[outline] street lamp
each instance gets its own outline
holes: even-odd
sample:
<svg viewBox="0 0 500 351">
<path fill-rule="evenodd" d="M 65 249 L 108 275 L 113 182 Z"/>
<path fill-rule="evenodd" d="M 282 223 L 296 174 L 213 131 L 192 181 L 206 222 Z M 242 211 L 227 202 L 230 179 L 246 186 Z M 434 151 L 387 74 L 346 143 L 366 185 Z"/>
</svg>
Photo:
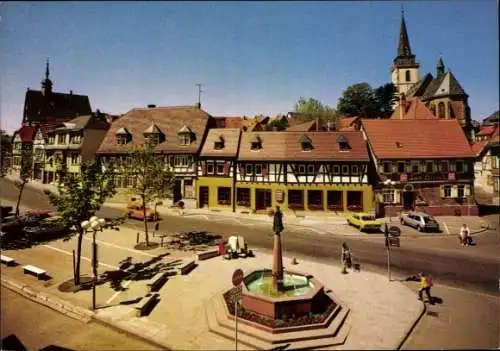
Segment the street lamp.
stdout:
<svg viewBox="0 0 500 351">
<path fill-rule="evenodd" d="M 96 292 L 97 270 L 97 266 L 98 264 L 97 255 L 96 232 L 103 229 L 106 225 L 105 219 L 100 218 L 96 216 L 92 216 L 88 221 L 82 221 L 81 226 L 86 232 L 89 228 L 93 231 L 92 254 L 92 309 L 95 310 L 96 306 Z"/>
<path fill-rule="evenodd" d="M 383 183 L 384 185 L 389 186 L 393 196 L 393 204 L 394 202 L 394 195 L 393 188 L 396 183 L 396 182 L 388 178 Z M 392 224 L 392 216 L 391 218 L 392 213 L 389 214 L 389 219 Z"/>
</svg>

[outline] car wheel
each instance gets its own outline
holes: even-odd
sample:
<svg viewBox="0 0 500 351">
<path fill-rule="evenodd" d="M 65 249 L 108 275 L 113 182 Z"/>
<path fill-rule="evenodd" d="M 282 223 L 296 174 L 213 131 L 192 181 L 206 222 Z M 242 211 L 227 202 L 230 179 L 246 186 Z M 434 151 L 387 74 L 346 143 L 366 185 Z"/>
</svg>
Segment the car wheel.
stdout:
<svg viewBox="0 0 500 351">
<path fill-rule="evenodd" d="M 423 228 L 419 225 L 418 224 L 417 229 L 419 232 L 423 232 Z"/>
<path fill-rule="evenodd" d="M 401 217 L 400 221 L 401 225 L 405 225 L 405 222 Z"/>
</svg>

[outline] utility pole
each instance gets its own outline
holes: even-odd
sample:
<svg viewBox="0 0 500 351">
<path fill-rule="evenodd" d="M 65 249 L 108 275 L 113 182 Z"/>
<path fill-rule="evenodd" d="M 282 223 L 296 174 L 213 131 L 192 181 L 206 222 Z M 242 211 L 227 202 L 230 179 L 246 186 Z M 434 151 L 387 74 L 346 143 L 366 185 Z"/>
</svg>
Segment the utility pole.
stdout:
<svg viewBox="0 0 500 351">
<path fill-rule="evenodd" d="M 197 107 L 200 108 L 201 108 L 201 93 L 203 92 L 202 88 L 202 84 L 199 83 L 197 84 L 196 85 L 198 89 L 198 96 Z"/>
</svg>

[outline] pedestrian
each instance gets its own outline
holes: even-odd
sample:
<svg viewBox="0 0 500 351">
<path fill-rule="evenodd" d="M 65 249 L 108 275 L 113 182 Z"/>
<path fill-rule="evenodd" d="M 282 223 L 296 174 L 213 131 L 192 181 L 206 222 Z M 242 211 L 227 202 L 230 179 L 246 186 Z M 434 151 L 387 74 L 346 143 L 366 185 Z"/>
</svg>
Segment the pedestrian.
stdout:
<svg viewBox="0 0 500 351">
<path fill-rule="evenodd" d="M 469 244 L 469 241 L 470 231 L 466 224 L 463 224 L 460 230 L 460 234 L 459 235 L 462 246 L 465 246 Z"/>
<path fill-rule="evenodd" d="M 423 272 L 420 272 L 418 275 L 420 281 L 418 294 L 418 298 L 419 300 L 423 300 L 423 292 L 425 292 L 429 303 L 434 304 L 432 296 L 430 291 L 433 283 L 432 284 L 432 279 Z"/>
<path fill-rule="evenodd" d="M 347 244 L 346 242 L 342 243 L 341 254 L 341 263 L 343 268 L 342 269 L 342 274 L 347 274 L 347 268 L 352 268 L 352 253 L 350 249 Z"/>
</svg>

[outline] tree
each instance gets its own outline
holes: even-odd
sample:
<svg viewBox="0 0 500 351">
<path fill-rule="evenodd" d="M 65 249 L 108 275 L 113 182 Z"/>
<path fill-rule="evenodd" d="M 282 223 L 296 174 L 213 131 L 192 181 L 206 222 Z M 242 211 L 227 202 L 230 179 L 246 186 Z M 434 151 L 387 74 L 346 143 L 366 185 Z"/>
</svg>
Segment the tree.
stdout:
<svg viewBox="0 0 500 351">
<path fill-rule="evenodd" d="M 155 154 L 153 144 L 146 143 L 145 145 L 133 149 L 128 153 L 127 160 L 123 166 L 123 172 L 125 176 L 134 179 L 130 192 L 140 197 L 143 211 L 144 221 L 145 238 L 146 246 L 149 246 L 149 240 L 147 220 L 146 214 L 147 204 L 155 200 L 168 197 L 171 194 L 174 177 L 165 163 L 163 157 Z"/>
<path fill-rule="evenodd" d="M 265 129 L 267 131 L 283 131 L 287 129 L 288 127 L 288 120 L 285 118 L 275 118 L 270 122 L 266 124 Z"/>
<path fill-rule="evenodd" d="M 92 161 L 81 165 L 80 173 L 65 173 L 59 180 L 57 193 L 46 190 L 45 191 L 51 205 L 55 207 L 64 224 L 73 230 L 70 235 L 76 232 L 78 236 L 76 255 L 76 262 L 74 272 L 74 281 L 75 285 L 80 285 L 80 266 L 82 241 L 85 230 L 81 227 L 81 223 L 93 216 L 100 209 L 107 198 L 115 194 L 115 185 L 113 179 L 114 172 L 112 167 L 107 167 L 104 169 L 99 161 Z"/>
<path fill-rule="evenodd" d="M 374 89 L 367 83 L 358 83 L 350 86 L 344 91 L 339 99 L 337 106 L 337 109 L 340 114 L 347 116 L 357 116 L 367 118 L 373 118 L 380 117 L 387 118 L 393 113 L 393 105 L 395 97 L 396 87 L 391 83 L 385 84 L 375 89 Z"/>
<path fill-rule="evenodd" d="M 6 175 L 10 167 L 11 156 L 12 142 L 12 136 L 8 135 L 5 131 L 0 129 L 0 178 Z"/>
<path fill-rule="evenodd" d="M 324 122 L 335 121 L 338 117 L 335 109 L 327 105 L 322 104 L 321 102 L 316 99 L 312 98 L 307 98 L 301 97 L 298 101 L 294 106 L 294 110 L 297 114 L 296 119 L 300 122 L 307 122 L 317 118 Z"/>
<path fill-rule="evenodd" d="M 376 104 L 372 87 L 367 83 L 358 83 L 348 87 L 342 94 L 338 101 L 337 108 L 339 113 L 346 116 L 373 117 L 376 109 Z"/>
<path fill-rule="evenodd" d="M 15 216 L 19 216 L 19 207 L 22 196 L 22 194 L 26 184 L 30 181 L 32 170 L 32 163 L 33 159 L 31 150 L 22 145 L 21 158 L 21 163 L 20 168 L 19 179 L 14 182 L 15 186 L 19 189 L 19 192 L 17 200 L 15 212 Z"/>
</svg>

